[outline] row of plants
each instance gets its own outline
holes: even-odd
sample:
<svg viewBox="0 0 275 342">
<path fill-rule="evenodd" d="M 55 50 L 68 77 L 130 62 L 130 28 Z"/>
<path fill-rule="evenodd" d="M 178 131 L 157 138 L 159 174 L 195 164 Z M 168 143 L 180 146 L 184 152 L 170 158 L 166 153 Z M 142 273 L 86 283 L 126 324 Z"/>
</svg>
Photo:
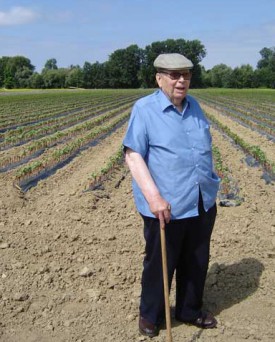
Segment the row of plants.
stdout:
<svg viewBox="0 0 275 342">
<path fill-rule="evenodd" d="M 31 93 L 23 95 L 9 95 L 1 97 L 5 100 L 5 106 L 6 114 L 8 109 L 13 107 L 15 121 L 13 126 L 19 129 L 4 129 L 0 126 L 2 150 L 0 154 L 0 172 L 9 172 L 14 179 L 15 185 L 22 186 L 33 186 L 39 179 L 47 177 L 57 169 L 61 168 L 84 148 L 90 148 L 96 144 L 99 139 L 103 139 L 107 133 L 112 135 L 112 131 L 126 122 L 134 101 L 151 91 L 148 90 L 96 90 L 84 91 L 78 90 L 73 92 L 67 91 L 38 94 Z M 12 142 L 15 146 L 4 149 L 4 145 Z M 43 109 L 44 117 L 39 116 L 39 109 Z"/>
<path fill-rule="evenodd" d="M 42 110 L 38 108 L 34 108 L 27 114 L 26 109 L 24 103 L 22 103 L 24 110 L 23 112 L 19 105 L 18 111 L 12 115 L 7 115 L 4 119 L 0 120 L 0 125 L 2 133 L 3 132 L 11 128 L 15 128 L 24 125 L 38 123 L 55 117 L 56 118 L 73 114 L 79 110 L 91 108 L 91 109 L 95 109 L 100 106 L 104 105 L 108 102 L 119 101 L 119 99 L 125 100 L 125 96 L 118 94 L 118 96 L 113 95 L 106 99 L 102 97 L 98 97 L 94 98 L 92 96 L 84 98 L 80 97 L 78 102 L 76 102 L 77 96 L 74 99 L 74 103 L 69 104 L 65 103 L 61 100 L 57 107 L 53 108 L 50 103 L 45 103 L 45 108 Z M 128 100 L 134 101 L 137 97 L 137 95 L 128 96 Z M 47 100 L 50 101 L 50 98 Z"/>
<path fill-rule="evenodd" d="M 2 140 L 0 143 L 0 149 L 9 148 L 15 145 L 25 143 L 31 140 L 37 139 L 55 132 L 63 130 L 73 126 L 79 123 L 82 123 L 91 119 L 106 112 L 106 110 L 110 111 L 118 108 L 121 110 L 128 107 L 132 104 L 132 99 L 121 99 L 123 100 L 115 101 L 99 106 L 95 109 L 85 109 L 71 114 L 57 119 L 55 118 L 42 122 L 33 125 L 20 127 L 14 130 L 10 130 L 0 135 L 0 138 L 2 135 Z"/>
<path fill-rule="evenodd" d="M 265 123 L 254 119 L 248 116 L 245 116 L 242 114 L 225 106 L 221 105 L 214 105 L 208 102 L 203 100 L 202 103 L 217 110 L 223 115 L 229 116 L 231 118 L 244 126 L 251 128 L 252 128 L 258 132 L 263 135 L 267 135 L 273 138 L 275 138 L 275 122 L 264 118 L 262 120 L 266 122 L 267 120 L 268 122 L 269 123 Z"/>
<path fill-rule="evenodd" d="M 121 165 L 124 161 L 124 157 L 123 146 L 120 146 L 116 153 L 109 158 L 104 165 L 104 166 L 90 175 L 89 189 L 92 190 L 97 189 L 105 180 L 109 178 L 109 175 Z M 224 165 L 221 154 L 217 146 L 213 145 L 212 149 L 213 151 L 213 155 L 215 167 L 215 171 L 220 178 L 221 182 L 220 192 L 226 197 L 231 195 L 232 191 L 230 184 L 231 182 L 229 174 L 230 174 L 228 167 Z"/>
<path fill-rule="evenodd" d="M 92 90 L 94 91 L 84 90 L 76 90 L 72 91 L 66 90 L 50 90 L 52 91 L 45 90 L 35 91 L 26 91 L 23 93 L 7 93 L 1 97 L 0 119 L 4 116 L 11 116 L 16 115 L 21 112 L 22 115 L 29 115 L 29 113 L 34 113 L 47 112 L 50 107 L 54 112 L 55 108 L 63 110 L 66 106 L 73 107 L 79 107 L 79 104 L 88 104 L 94 101 L 107 100 L 116 97 L 125 97 L 125 93 L 122 91 L 117 92 Z M 22 105 L 24 108 L 24 112 L 22 112 Z M 132 95 L 129 92 L 128 95 Z"/>
<path fill-rule="evenodd" d="M 18 120 L 18 116 L 22 120 L 28 117 L 42 117 L 47 116 L 47 114 L 59 112 L 63 111 L 64 112 L 78 108 L 81 106 L 84 107 L 88 106 L 94 103 L 98 103 L 100 100 L 100 98 L 92 97 L 81 97 L 77 103 L 74 98 L 69 96 L 49 96 L 46 94 L 42 97 L 35 94 L 30 94 L 23 97 L 20 101 L 13 103 L 13 100 L 16 99 L 15 95 L 7 97 L 4 103 L 3 101 L 0 116 L 1 124 L 7 120 L 11 120 L 12 122 Z M 24 107 L 24 111 L 22 111 L 22 107 Z"/>
<path fill-rule="evenodd" d="M 206 97 L 204 98 L 208 99 L 219 100 L 224 103 L 230 103 L 235 107 L 237 106 L 242 107 L 246 110 L 253 112 L 259 113 L 262 115 L 268 115 L 275 116 L 275 94 L 274 90 L 268 89 L 211 89 L 199 89 L 189 91 L 196 96 Z"/>
<path fill-rule="evenodd" d="M 202 94 L 203 95 L 198 95 L 202 98 L 218 104 L 222 104 L 234 110 L 236 110 L 244 114 L 249 114 L 254 117 L 259 119 L 262 117 L 269 119 L 273 119 L 275 115 L 275 107 L 273 107 L 269 104 L 257 103 L 253 103 L 247 99 L 233 98 L 222 96 L 218 96 L 216 97 L 212 95 Z"/>
<path fill-rule="evenodd" d="M 249 154 L 259 162 L 263 167 L 266 170 L 272 174 L 275 175 L 275 163 L 267 158 L 265 153 L 263 152 L 259 146 L 255 145 L 251 145 L 246 142 L 240 137 L 235 133 L 231 131 L 229 127 L 223 124 L 219 121 L 217 120 L 215 116 L 207 112 L 205 112 L 205 113 L 211 122 L 215 124 L 218 128 L 233 140 L 235 144 L 236 144 L 242 148 L 245 152 Z"/>
<path fill-rule="evenodd" d="M 224 165 L 221 154 L 218 147 L 214 145 L 213 144 L 212 148 L 214 163 L 215 167 L 215 171 L 220 178 L 221 180 L 221 184 L 222 192 L 226 194 L 228 194 L 230 191 L 230 186 L 229 171 L 227 167 L 227 166 Z"/>
<path fill-rule="evenodd" d="M 215 171 L 221 180 L 220 186 L 218 194 L 219 202 L 220 206 L 240 206 L 244 199 L 240 197 L 240 193 L 239 188 L 235 179 L 233 178 L 229 169 L 223 162 L 222 155 L 217 145 L 213 145 L 212 149 L 215 168 Z"/>
<path fill-rule="evenodd" d="M 242 114 L 246 116 L 252 117 L 258 120 L 263 121 L 269 122 L 273 123 L 275 114 L 275 107 L 271 108 L 272 104 L 269 103 L 269 109 L 262 107 L 262 103 L 258 102 L 253 104 L 245 95 L 236 97 L 234 91 L 232 94 L 229 90 L 227 96 L 219 95 L 219 92 L 215 93 L 210 91 L 196 90 L 192 92 L 197 98 L 208 102 L 217 105 L 225 107 L 232 110 L 234 112 Z"/>
<path fill-rule="evenodd" d="M 95 127 L 90 131 L 84 135 L 78 137 L 72 141 L 66 143 L 61 147 L 49 150 L 45 153 L 39 158 L 17 169 L 15 173 L 14 184 L 21 187 L 22 183 L 26 182 L 29 178 L 38 177 L 41 172 L 48 170 L 54 167 L 59 163 L 69 158 L 83 147 L 89 144 L 94 140 L 107 133 L 111 131 L 118 125 L 128 119 L 130 114 L 129 110 L 127 110 L 118 117 L 114 119 L 108 124 Z"/>
<path fill-rule="evenodd" d="M 242 200 L 239 196 L 239 189 L 237 188 L 235 183 L 230 175 L 230 171 L 223 161 L 222 156 L 217 146 L 213 145 L 213 155 L 215 167 L 215 171 L 220 178 L 221 182 L 219 192 L 219 196 L 221 205 L 231 206 L 241 205 Z M 116 170 L 120 168 L 124 161 L 124 157 L 123 146 L 120 146 L 116 153 L 109 158 L 105 163 L 104 166 L 90 175 L 88 190 L 94 190 L 101 189 L 103 182 L 110 178 L 110 175 Z M 229 198 L 230 203 L 226 202 Z"/>
<path fill-rule="evenodd" d="M 92 190 L 97 189 L 109 176 L 115 170 L 121 165 L 124 159 L 123 146 L 120 146 L 119 148 L 114 155 L 113 155 L 107 160 L 105 164 L 100 170 L 93 172 L 90 176 L 89 189 Z"/>
<path fill-rule="evenodd" d="M 89 131 L 95 127 L 102 124 L 120 114 L 123 109 L 129 112 L 130 105 L 125 105 L 125 107 L 115 109 L 108 112 L 98 117 L 92 119 L 88 121 L 74 126 L 62 131 L 58 131 L 53 134 L 44 137 L 38 140 L 31 141 L 31 142 L 23 146 L 7 151 L 6 152 L 5 156 L 0 159 L 0 168 L 6 169 L 10 165 L 15 164 L 24 159 L 37 152 L 46 148 L 50 148 L 54 145 L 59 144 L 63 142 L 71 139 L 85 132 Z M 16 154 L 15 151 L 19 151 Z"/>
<path fill-rule="evenodd" d="M 225 98 L 213 98 L 199 95 L 198 98 L 199 99 L 216 106 L 225 108 L 226 109 L 230 112 L 237 114 L 241 116 L 249 118 L 254 119 L 259 122 L 264 122 L 271 125 L 275 126 L 274 123 L 275 110 L 268 113 L 265 111 L 260 110 L 259 108 L 255 107 L 253 109 L 248 106 L 249 105 L 244 103 L 240 104 L 240 103 L 236 101 L 231 101 L 227 99 L 229 98 L 223 99 Z"/>
</svg>

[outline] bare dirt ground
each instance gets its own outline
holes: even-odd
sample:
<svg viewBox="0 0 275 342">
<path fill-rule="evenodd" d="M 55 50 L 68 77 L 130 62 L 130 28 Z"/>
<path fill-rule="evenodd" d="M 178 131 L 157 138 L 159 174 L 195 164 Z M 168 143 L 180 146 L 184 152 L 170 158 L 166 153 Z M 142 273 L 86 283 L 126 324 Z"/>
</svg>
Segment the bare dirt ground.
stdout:
<svg viewBox="0 0 275 342">
<path fill-rule="evenodd" d="M 116 172 L 109 181 L 105 182 L 102 190 L 88 191 L 89 175 L 100 168 L 109 156 L 113 154 L 121 143 L 125 127 L 92 149 L 84 152 L 68 165 L 48 179 L 39 182 L 37 186 L 23 195 L 11 185 L 10 175 L 1 174 L 0 221 L 0 342 L 98 342 L 109 341 L 126 342 L 150 340 L 139 335 L 137 327 L 141 272 L 144 253 L 142 222 L 135 210 L 131 190 L 130 174 L 123 168 Z M 218 207 L 218 215 L 212 240 L 211 260 L 205 292 L 205 306 L 216 315 L 220 325 L 214 330 L 202 330 L 172 321 L 173 341 L 235 342 L 250 341 L 275 342 L 275 275 L 274 271 L 275 253 L 274 184 L 265 185 L 260 168 L 248 167 L 243 160 L 245 155 L 224 139 L 219 132 L 213 130 L 213 140 L 222 153 L 223 159 L 237 182 L 244 201 L 239 207 Z M 162 329 L 159 336 L 152 340 L 157 342 L 165 341 L 166 331 Z M 171 295 L 172 308 L 174 289 L 174 284 Z M 114 187 L 121 180 L 119 187 Z"/>
</svg>

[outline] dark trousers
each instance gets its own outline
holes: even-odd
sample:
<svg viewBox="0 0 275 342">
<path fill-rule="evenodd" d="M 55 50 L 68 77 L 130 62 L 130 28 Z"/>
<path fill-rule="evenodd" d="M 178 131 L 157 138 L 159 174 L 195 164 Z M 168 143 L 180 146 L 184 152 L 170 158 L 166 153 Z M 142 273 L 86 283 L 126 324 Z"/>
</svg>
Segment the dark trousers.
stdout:
<svg viewBox="0 0 275 342">
<path fill-rule="evenodd" d="M 166 240 L 168 276 L 169 288 L 171 288 L 172 278 L 176 270 L 176 302 L 175 315 L 177 319 L 184 321 L 190 321 L 199 317 L 201 311 L 203 294 L 206 277 L 209 261 L 209 251 L 211 235 L 215 220 L 217 211 L 216 204 L 206 212 L 203 208 L 202 200 L 200 195 L 199 206 L 199 216 L 190 218 L 170 221 L 165 230 Z M 142 275 L 142 287 L 140 307 L 140 315 L 152 323 L 157 325 L 161 324 L 165 316 L 165 310 L 163 281 L 159 220 L 154 218 L 146 217 L 142 216 L 144 221 L 144 235 L 146 243 L 145 250 L 144 267 Z"/>
</svg>

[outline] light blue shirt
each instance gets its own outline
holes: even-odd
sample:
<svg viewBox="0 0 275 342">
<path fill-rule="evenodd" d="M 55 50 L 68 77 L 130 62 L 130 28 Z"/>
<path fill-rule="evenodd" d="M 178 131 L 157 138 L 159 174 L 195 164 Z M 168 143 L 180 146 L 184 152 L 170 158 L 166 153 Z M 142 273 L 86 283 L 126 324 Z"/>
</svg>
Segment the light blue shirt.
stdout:
<svg viewBox="0 0 275 342">
<path fill-rule="evenodd" d="M 201 191 L 205 210 L 208 211 L 215 203 L 220 180 L 213 170 L 212 150 L 210 130 L 209 124 L 196 100 L 188 94 L 184 100 L 182 113 L 178 111 L 168 98 L 160 89 L 152 94 L 138 100 L 133 107 L 123 145 L 137 152 L 144 158 L 153 179 L 162 197 L 172 205 L 171 219 L 179 219 L 197 216 L 198 212 L 199 188 Z M 153 217 L 146 200 L 137 184 L 133 178 L 133 190 L 135 202 L 138 211 L 144 216 Z"/>
</svg>

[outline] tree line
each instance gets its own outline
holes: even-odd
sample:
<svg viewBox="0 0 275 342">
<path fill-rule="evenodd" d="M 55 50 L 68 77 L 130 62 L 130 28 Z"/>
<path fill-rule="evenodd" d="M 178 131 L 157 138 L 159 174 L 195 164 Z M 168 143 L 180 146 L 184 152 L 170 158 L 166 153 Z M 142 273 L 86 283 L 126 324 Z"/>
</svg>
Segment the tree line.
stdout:
<svg viewBox="0 0 275 342">
<path fill-rule="evenodd" d="M 208 70 L 199 64 L 206 55 L 206 50 L 203 44 L 198 40 L 168 39 L 164 41 L 154 42 L 142 49 L 135 45 L 131 45 L 124 49 L 115 50 L 109 57 L 107 61 L 102 63 L 97 62 L 93 63 L 86 61 L 82 68 L 78 65 L 72 65 L 67 68 L 59 68 L 55 58 L 47 60 L 44 67 L 40 73 L 36 72 L 34 67 L 29 59 L 23 56 L 17 56 L 13 57 L 3 56 L 0 60 L 0 87 L 11 89 L 16 88 L 36 88 L 40 89 L 51 88 L 70 88 L 74 87 L 81 88 L 152 88 L 156 86 L 155 81 L 155 70 L 153 66 L 154 59 L 161 53 L 177 52 L 183 54 L 193 62 L 194 66 L 191 87 L 195 88 L 210 87 L 233 88 L 249 88 L 262 87 L 275 88 L 275 47 L 269 48 L 265 47 L 259 52 L 261 57 L 255 70 L 249 65 L 243 65 L 239 67 L 232 68 L 224 64 L 219 64 Z"/>
</svg>

